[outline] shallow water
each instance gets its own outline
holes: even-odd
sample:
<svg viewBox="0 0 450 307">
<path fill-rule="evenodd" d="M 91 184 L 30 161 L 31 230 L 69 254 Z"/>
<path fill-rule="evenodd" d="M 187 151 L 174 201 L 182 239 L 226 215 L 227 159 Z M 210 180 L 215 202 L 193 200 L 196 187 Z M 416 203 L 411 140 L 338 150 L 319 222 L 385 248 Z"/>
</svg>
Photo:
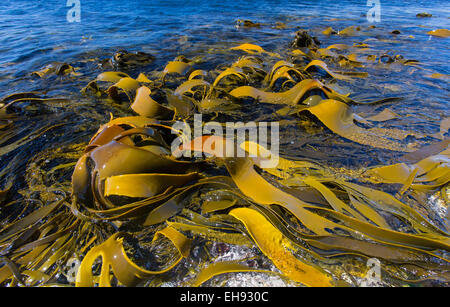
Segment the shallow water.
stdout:
<svg viewBox="0 0 450 307">
<path fill-rule="evenodd" d="M 265 47 L 274 46 L 271 37 L 282 35 L 286 39 L 293 35 L 293 30 L 275 31 L 265 28 L 258 30 L 239 30 L 234 27 L 236 19 L 248 19 L 269 24 L 281 21 L 291 26 L 300 26 L 313 30 L 330 25 L 329 18 L 339 18 L 332 23 L 337 29 L 352 25 L 364 26 L 369 24 L 365 17 L 369 7 L 365 5 L 365 1 L 259 1 L 255 3 L 244 1 L 99 1 L 81 0 L 81 23 L 68 23 L 65 17 L 69 9 L 62 0 L 38 1 L 13 0 L 0 3 L 1 70 L 3 79 L 12 74 L 15 78 L 25 76 L 28 72 L 39 69 L 44 63 L 54 61 L 73 62 L 87 55 L 97 54 L 101 56 L 109 56 L 108 51 L 124 48 L 146 51 L 157 54 L 159 59 L 163 60 L 172 56 L 189 46 L 255 40 L 259 42 Z M 445 40 L 429 40 L 426 31 L 437 27 L 448 29 L 450 8 L 440 1 L 381 1 L 381 22 L 375 24 L 384 30 L 398 29 L 409 35 L 414 35 L 416 39 L 399 45 L 409 51 L 408 57 L 423 59 L 427 64 L 431 60 L 438 65 L 448 63 L 449 55 Z M 416 13 L 425 11 L 433 14 L 433 18 L 415 18 Z M 440 65 L 443 73 L 448 73 L 448 65 Z M 428 48 L 437 48 L 438 53 L 427 52 Z M 182 39 L 188 41 L 176 44 L 172 42 Z"/>
<path fill-rule="evenodd" d="M 180 54 L 189 58 L 202 57 L 195 69 L 213 70 L 220 65 L 229 65 L 242 54 L 228 52 L 229 48 L 245 43 L 258 44 L 267 51 L 279 53 L 284 58 L 289 58 L 290 44 L 299 28 L 307 30 L 319 39 L 323 47 L 336 44 L 368 43 L 372 53 L 379 56 L 387 52 L 419 61 L 419 65 L 368 65 L 362 70 L 368 72 L 370 78 L 356 79 L 352 82 L 334 81 L 328 85 L 344 94 L 349 92 L 355 100 L 401 96 L 402 100 L 376 106 L 354 106 L 353 111 L 366 117 L 376 114 L 387 107 L 401 116 L 396 120 L 378 124 L 378 127 L 400 129 L 426 135 L 439 132 L 441 120 L 450 116 L 448 79 L 436 79 L 429 76 L 435 73 L 450 75 L 450 38 L 433 37 L 426 34 L 429 30 L 450 28 L 450 7 L 439 1 L 381 1 L 381 22 L 369 23 L 365 15 L 369 9 L 365 1 L 218 1 L 95 1 L 81 0 L 81 22 L 69 23 L 66 18 L 68 8 L 63 0 L 36 1 L 8 0 L 0 3 L 0 96 L 21 92 L 42 92 L 49 98 L 63 98 L 69 101 L 53 104 L 43 109 L 28 108 L 15 122 L 16 135 L 0 144 L 3 149 L 33 131 L 43 131 L 36 138 L 26 139 L 24 144 L 0 156 L 0 190 L 10 182 L 14 182 L 15 199 L 38 199 L 43 202 L 52 201 L 55 197 L 46 187 L 59 188 L 70 194 L 70 179 L 72 168 L 60 173 L 55 169 L 59 164 L 72 163 L 78 159 L 87 143 L 101 124 L 107 123 L 112 113 L 116 117 L 134 114 L 121 104 L 81 94 L 80 90 L 105 69 L 98 65 L 102 60 L 111 58 L 116 51 L 124 49 L 130 52 L 141 51 L 154 55 L 156 59 L 152 64 L 122 70 L 134 77 L 143 72 L 161 71 L 167 63 Z M 282 129 L 280 149 L 283 156 L 294 158 L 308 158 L 334 168 L 360 169 L 368 166 L 393 164 L 404 153 L 373 148 L 345 140 L 314 122 L 313 126 Z M 30 74 L 54 62 L 65 62 L 75 67 L 79 76 L 38 78 Z M 276 120 L 272 113 L 278 108 L 263 105 L 258 109 L 244 104 L 244 111 L 232 121 Z M 349 26 L 360 26 L 363 30 L 356 37 L 326 36 L 321 32 L 329 26 L 339 31 Z M 239 18 L 261 23 L 259 28 L 235 27 Z M 418 140 L 412 138 L 405 141 L 424 146 L 438 141 L 429 136 Z M 422 12 L 432 13 L 433 18 L 417 18 L 416 14 Z M 265 68 L 269 70 L 277 59 L 270 59 Z M 286 29 L 274 28 L 277 22 L 285 23 Z M 10 211 L 0 212 L 0 217 L 10 215 Z M 65 152 L 73 152 L 71 159 L 64 156 Z M 401 31 L 398 35 L 390 34 L 394 30 Z M 341 70 L 331 64 L 331 68 Z"/>
</svg>

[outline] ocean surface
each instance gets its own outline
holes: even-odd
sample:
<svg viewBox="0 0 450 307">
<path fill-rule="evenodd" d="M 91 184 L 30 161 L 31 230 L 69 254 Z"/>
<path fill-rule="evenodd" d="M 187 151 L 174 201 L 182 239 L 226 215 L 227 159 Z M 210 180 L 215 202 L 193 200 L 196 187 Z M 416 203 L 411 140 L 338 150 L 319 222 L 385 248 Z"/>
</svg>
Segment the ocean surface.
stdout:
<svg viewBox="0 0 450 307">
<path fill-rule="evenodd" d="M 45 64 L 53 61 L 72 62 L 91 55 L 106 56 L 120 48 L 130 51 L 137 50 L 153 53 L 162 61 L 189 48 L 193 50 L 222 43 L 232 44 L 250 40 L 258 42 L 264 47 L 272 48 L 293 37 L 295 31 L 288 29 L 283 33 L 265 28 L 249 31 L 235 28 L 236 19 L 247 19 L 257 22 L 272 24 L 278 22 L 313 30 L 332 25 L 336 28 L 344 28 L 350 25 L 366 26 L 370 24 L 365 17 L 370 8 L 365 1 L 302 1 L 243 1 L 239 0 L 205 1 L 151 1 L 81 0 L 81 21 L 70 23 L 66 19 L 69 8 L 64 0 L 7 0 L 0 3 L 0 90 L 5 93 L 15 90 L 8 85 L 12 79 L 23 78 L 31 71 L 39 69 Z M 433 64 L 443 73 L 449 73 L 449 46 L 447 40 L 428 40 L 427 30 L 438 28 L 448 28 L 450 24 L 450 4 L 446 1 L 381 1 L 381 21 L 374 23 L 377 27 L 388 30 L 396 29 L 414 36 L 416 38 L 398 46 L 400 52 L 407 51 L 409 57 Z M 434 16 L 431 18 L 416 19 L 416 13 L 427 12 Z M 331 18 L 338 19 L 337 21 L 326 21 Z M 284 37 L 279 41 L 278 36 Z"/>
</svg>

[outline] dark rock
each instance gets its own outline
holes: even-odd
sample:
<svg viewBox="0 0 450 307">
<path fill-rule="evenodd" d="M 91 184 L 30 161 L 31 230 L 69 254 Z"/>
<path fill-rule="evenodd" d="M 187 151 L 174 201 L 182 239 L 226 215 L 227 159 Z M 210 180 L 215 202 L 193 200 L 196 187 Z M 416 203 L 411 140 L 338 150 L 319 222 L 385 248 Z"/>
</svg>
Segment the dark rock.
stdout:
<svg viewBox="0 0 450 307">
<path fill-rule="evenodd" d="M 110 61 L 113 66 L 122 67 L 128 67 L 139 66 L 149 64 L 154 61 L 155 57 L 153 55 L 142 52 L 140 52 L 130 53 L 125 50 L 120 50 L 114 54 Z"/>
<path fill-rule="evenodd" d="M 256 23 L 249 20 L 242 20 L 238 19 L 236 23 L 236 27 L 244 27 L 248 28 L 255 27 L 259 28 L 261 25 L 260 23 Z"/>
<path fill-rule="evenodd" d="M 291 45 L 295 48 L 302 48 L 306 47 L 312 49 L 319 48 L 317 47 L 321 44 L 320 43 L 316 37 L 313 37 L 309 35 L 307 31 L 302 30 L 298 31 L 297 30 L 294 40 Z"/>
</svg>

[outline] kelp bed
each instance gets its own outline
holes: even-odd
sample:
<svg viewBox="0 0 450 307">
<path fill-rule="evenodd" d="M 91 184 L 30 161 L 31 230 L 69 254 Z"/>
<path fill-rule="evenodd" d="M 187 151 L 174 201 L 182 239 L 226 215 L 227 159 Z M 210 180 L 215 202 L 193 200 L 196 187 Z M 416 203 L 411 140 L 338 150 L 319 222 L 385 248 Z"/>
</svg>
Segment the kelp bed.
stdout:
<svg viewBox="0 0 450 307">
<path fill-rule="evenodd" d="M 298 31 L 294 43 L 272 52 L 250 42 L 221 49 L 217 56 L 234 60 L 210 66 L 202 60 L 202 55 L 189 59 L 182 55 L 153 71 L 139 71 L 155 58 L 147 54 L 121 51 L 102 63 L 96 80 L 86 81 L 75 64 L 54 63 L 32 74 L 32 78 L 48 80 L 46 91 L 34 91 L 7 95 L 0 104 L 0 153 L 2 161 L 0 195 L 0 285 L 7 286 L 201 286 L 246 285 L 339 286 L 381 285 L 385 286 L 448 285 L 450 247 L 448 198 L 450 173 L 448 137 L 449 118 L 442 119 L 439 132 L 425 133 L 385 125 L 399 120 L 401 116 L 387 106 L 402 103 L 401 97 L 352 98 L 356 94 L 341 91 L 372 77 L 368 72 L 375 67 L 389 72 L 411 67 L 445 82 L 445 76 L 422 69 L 419 61 L 406 59 L 401 55 L 371 48 L 372 41 L 322 46 L 305 31 Z M 202 113 L 204 121 L 233 122 L 254 120 L 280 123 L 280 155 L 277 168 L 260 168 L 267 157 L 266 149 L 247 141 L 238 145 L 249 154 L 245 157 L 221 157 L 220 151 L 228 142 L 219 136 L 204 136 L 180 147 L 180 151 L 202 152 L 207 141 L 216 145 L 201 158 L 173 158 L 170 145 L 182 132 L 171 128 L 177 120 L 192 125 L 195 113 Z M 52 97 L 52 86 L 73 84 L 83 95 L 74 107 L 70 97 Z M 368 277 L 370 257 L 380 260 L 381 279 L 374 282 Z M 349 27 L 338 32 L 330 28 L 323 30 L 325 35 L 357 36 L 361 28 Z M 370 162 L 374 156 L 384 156 L 397 162 L 388 164 Z M 354 110 L 361 107 L 372 115 L 363 117 Z M 301 150 L 285 149 L 294 141 Z M 240 21 L 239 26 L 254 27 L 253 23 Z"/>
</svg>

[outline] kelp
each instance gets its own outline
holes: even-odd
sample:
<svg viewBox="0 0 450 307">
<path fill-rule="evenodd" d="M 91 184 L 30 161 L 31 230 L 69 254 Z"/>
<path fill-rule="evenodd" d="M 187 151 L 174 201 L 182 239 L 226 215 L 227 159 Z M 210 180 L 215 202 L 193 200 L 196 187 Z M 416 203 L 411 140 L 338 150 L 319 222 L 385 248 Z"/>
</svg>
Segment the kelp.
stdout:
<svg viewBox="0 0 450 307">
<path fill-rule="evenodd" d="M 203 79 L 206 75 L 207 77 L 207 72 L 202 70 L 196 70 L 194 71 L 190 74 L 188 79 L 190 80 L 198 78 Z"/>
<path fill-rule="evenodd" d="M 234 216 L 243 223 L 263 253 L 265 254 L 274 262 L 275 266 L 289 278 L 295 281 L 300 282 L 308 286 L 317 286 L 322 287 L 331 285 L 329 277 L 317 268 L 311 265 L 298 260 L 288 251 L 292 245 L 285 237 L 260 214 L 252 209 L 244 208 L 230 210 L 230 215 Z"/>
<path fill-rule="evenodd" d="M 108 88 L 107 91 L 108 95 L 114 98 L 117 98 L 120 90 L 124 92 L 126 94 L 130 101 L 132 101 L 132 98 L 134 93 L 139 87 L 139 83 L 138 81 L 131 78 L 126 77 L 121 79 L 116 83 Z"/>
<path fill-rule="evenodd" d="M 306 66 L 304 70 L 306 71 L 307 70 L 311 67 L 315 67 L 313 66 L 319 67 L 326 71 L 332 78 L 339 79 L 346 79 L 348 78 L 340 74 L 334 73 L 330 71 L 325 63 L 321 61 L 317 60 L 313 60 Z"/>
<path fill-rule="evenodd" d="M 237 98 L 247 97 L 251 97 L 261 102 L 267 103 L 292 105 L 293 106 L 301 104 L 308 92 L 318 89 L 328 98 L 334 98 L 346 101 L 351 101 L 348 97 L 344 96 L 325 86 L 320 81 L 313 79 L 306 79 L 303 80 L 287 91 L 279 93 L 277 92 L 268 92 L 249 86 L 245 86 L 239 87 L 231 91 L 229 94 Z"/>
<path fill-rule="evenodd" d="M 161 274 L 170 270 L 180 262 L 187 254 L 190 243 L 188 239 L 172 228 L 168 227 L 156 233 L 154 239 L 162 235 L 168 238 L 176 247 L 180 255 L 178 259 L 167 267 L 159 271 L 151 271 L 140 268 L 130 260 L 125 251 L 122 243 L 124 239 L 123 234 L 117 233 L 111 237 L 101 245 L 95 247 L 90 250 L 83 260 L 77 274 L 76 280 L 76 285 L 82 287 L 94 286 L 94 277 L 92 273 L 92 266 L 97 258 L 101 257 L 102 261 L 102 265 L 100 274 L 98 278 L 98 284 L 100 287 L 111 286 L 111 282 L 110 269 L 121 284 L 128 286 L 132 286 L 137 285 L 139 281 L 157 274 Z"/>
<path fill-rule="evenodd" d="M 79 286 L 136 286 L 157 284 L 172 278 L 182 285 L 195 286 L 213 282 L 218 275 L 245 272 L 272 275 L 306 286 L 340 286 L 349 274 L 342 267 L 343 263 L 356 262 L 364 271 L 366 258 L 378 258 L 393 284 L 420 283 L 429 280 L 448 281 L 450 241 L 448 225 L 416 202 L 438 192 L 447 203 L 450 177 L 448 144 L 448 118 L 442 119 L 438 133 L 425 135 L 396 128 L 382 128 L 385 123 L 395 123 L 403 117 L 389 108 L 368 117 L 356 114 L 358 105 L 371 106 L 400 100 L 390 97 L 373 100 L 354 100 L 350 93 L 341 94 L 338 85 L 349 85 L 368 77 L 367 65 L 384 65 L 396 62 L 405 65 L 418 64 L 399 55 L 383 53 L 379 56 L 371 54 L 372 43 L 336 44 L 321 48 L 317 39 L 302 30 L 297 33 L 290 60 L 250 43 L 228 48 L 230 56 L 243 52 L 247 54 L 214 69 L 199 66 L 197 61 L 178 56 L 158 71 L 141 73 L 112 71 L 103 71 L 81 91 L 96 96 L 96 103 L 111 100 L 122 102 L 128 115 L 103 120 L 88 142 L 71 147 L 66 154 L 43 156 L 49 165 L 46 170 L 31 167 L 27 171 L 33 179 L 26 183 L 36 186 L 18 196 L 12 179 L 0 187 L 0 213 L 5 212 L 0 231 L 0 285 L 33 286 L 56 284 L 69 284 Z M 245 109 L 263 109 L 267 103 L 273 113 L 260 118 L 282 117 L 287 123 L 319 125 L 328 140 L 339 136 L 348 148 L 357 144 L 366 151 L 380 149 L 384 152 L 409 152 L 394 163 L 379 163 L 356 170 L 317 162 L 313 157 L 295 160 L 250 141 L 234 144 L 220 136 L 206 135 L 183 144 L 173 153 L 170 145 L 176 136 L 186 140 L 185 132 L 171 128 L 177 119 L 192 126 L 192 115 L 199 111 L 211 119 L 243 118 Z M 22 135 L 15 130 L 21 123 L 20 108 L 28 104 L 47 105 L 66 104 L 68 100 L 48 97 L 36 92 L 11 94 L 2 100 L 0 112 L 1 157 L 28 145 L 65 123 L 51 123 L 37 127 Z M 154 60 L 146 54 L 119 52 L 113 58 L 114 69 L 146 64 Z M 248 255 L 231 260 L 220 254 L 230 246 L 251 248 L 258 263 L 251 262 Z M 51 189 L 35 178 L 55 175 L 60 172 L 70 173 L 61 184 Z M 48 67 L 34 74 L 41 77 L 72 74 L 71 65 L 57 69 Z M 323 35 L 355 36 L 361 30 L 353 26 L 337 32 L 329 26 Z M 420 144 L 409 141 L 430 136 L 442 142 L 417 150 Z M 227 157 L 224 153 L 228 146 L 245 150 L 246 157 Z M 272 159 L 279 161 L 276 166 L 264 169 L 264 163 Z M 177 157 L 188 150 L 199 155 Z M 210 247 L 220 246 L 218 253 Z"/>
<path fill-rule="evenodd" d="M 331 130 L 337 134 L 343 137 L 358 143 L 375 147 L 388 149 L 392 150 L 409 152 L 414 151 L 414 148 L 408 147 L 396 141 L 405 139 L 409 135 L 414 135 L 411 133 L 390 129 L 375 128 L 365 129 L 358 126 L 353 123 L 353 117 L 349 108 L 345 103 L 336 100 L 328 99 L 329 100 L 324 100 L 319 104 L 306 109 L 305 111 L 309 112 L 315 116 Z"/>
<path fill-rule="evenodd" d="M 191 70 L 191 66 L 190 64 L 183 61 L 171 61 L 173 62 L 169 62 L 164 69 L 163 73 L 164 75 L 165 76 L 169 74 L 174 74 L 185 75 Z"/>
<path fill-rule="evenodd" d="M 75 72 L 75 68 L 70 65 L 66 63 L 53 63 L 48 65 L 42 69 L 38 71 L 33 72 L 32 75 L 40 78 L 44 78 L 49 76 L 52 75 L 57 75 L 59 76 L 70 75 L 76 76 L 79 75 Z"/>
<path fill-rule="evenodd" d="M 323 32 L 322 30 L 322 34 L 327 35 L 337 34 L 337 30 L 336 32 L 332 27 L 330 27 L 326 28 Z"/>
<path fill-rule="evenodd" d="M 445 38 L 450 36 L 450 30 L 446 29 L 435 29 L 437 30 L 433 30 L 426 33 L 433 36 L 435 36 Z"/>
<path fill-rule="evenodd" d="M 269 88 L 273 88 L 275 84 L 279 79 L 283 80 L 283 84 L 280 86 L 283 87 L 287 82 L 295 84 L 301 80 L 307 79 L 305 75 L 297 69 L 290 63 L 283 61 L 279 61 L 273 66 L 271 73 L 267 77 L 270 81 Z"/>
<path fill-rule="evenodd" d="M 360 30 L 357 28 L 359 27 L 352 26 L 350 26 L 342 30 L 338 31 L 338 33 L 336 34 L 343 36 L 352 36 L 356 35 L 356 31 Z"/>
<path fill-rule="evenodd" d="M 354 229 L 366 234 L 373 240 L 415 250 L 427 254 L 427 248 L 441 248 L 449 250 L 447 234 L 426 221 L 423 217 L 389 195 L 369 190 L 339 181 L 335 182 L 348 188 L 347 192 L 355 191 L 351 206 L 346 205 L 324 186 L 309 178 L 299 180 L 319 190 L 327 200 L 333 210 L 322 208 L 316 205 L 308 204 L 272 186 L 257 174 L 252 168 L 252 164 L 247 160 L 234 160 L 227 162 L 227 167 L 239 189 L 257 203 L 267 206 L 275 204 L 281 205 L 297 217 L 302 224 L 319 236 L 327 236 L 338 233 L 330 232 L 334 228 L 344 229 L 350 232 Z M 420 231 L 429 233 L 433 239 L 426 239 L 418 236 L 400 233 L 386 228 L 386 222 L 368 203 L 376 199 L 394 208 L 393 212 L 413 221 Z M 339 226 L 333 222 L 311 212 L 332 213 L 333 218 L 341 219 L 344 224 Z M 361 251 L 365 243 L 358 244 L 353 252 L 360 253 L 373 254 L 374 251 L 367 250 Z M 367 197 L 366 204 L 355 200 L 362 197 Z M 365 217 L 354 210 L 365 212 Z M 323 225 L 328 231 L 323 230 L 317 225 Z M 352 209 L 353 204 L 357 204 L 356 209 Z M 308 233 L 301 235 L 311 237 Z M 375 222 L 382 226 L 374 226 Z M 370 219 L 374 224 L 367 223 Z M 350 244 L 344 248 L 349 249 Z M 359 237 L 355 233 L 355 238 Z M 349 213 L 354 217 L 348 216 Z"/>
<path fill-rule="evenodd" d="M 196 279 L 191 285 L 196 287 L 200 286 L 212 278 L 219 275 L 228 273 L 239 272 L 239 273 L 244 272 L 260 272 L 272 274 L 277 274 L 271 271 L 252 268 L 240 263 L 235 261 L 235 262 L 230 261 L 228 262 L 222 262 L 214 263 L 201 270 Z"/>
<path fill-rule="evenodd" d="M 393 150 L 410 152 L 415 150 L 402 144 L 395 140 L 403 140 L 409 135 L 414 135 L 414 133 L 391 129 L 374 128 L 366 129 L 359 127 L 353 123 L 354 117 L 349 107 L 345 102 L 352 101 L 348 97 L 341 95 L 322 85 L 319 81 L 313 80 L 303 80 L 291 89 L 282 93 L 265 92 L 248 86 L 240 87 L 230 92 L 230 95 L 237 97 L 251 97 L 256 99 L 261 102 L 292 105 L 296 107 L 287 109 L 289 113 L 304 112 L 309 112 L 315 116 L 326 126 L 335 133 L 343 137 L 355 142 L 366 145 Z M 313 100 L 304 98 L 308 91 L 319 89 L 329 98 L 333 97 L 334 99 L 323 99 L 319 96 Z"/>
<path fill-rule="evenodd" d="M 246 56 L 239 58 L 237 61 L 232 64 L 232 67 L 238 67 L 244 70 L 244 72 L 248 73 L 248 72 L 256 74 L 265 75 L 266 73 L 263 68 L 262 64 L 264 64 L 262 60 L 256 57 L 252 56 Z"/>
<path fill-rule="evenodd" d="M 269 52 L 265 50 L 261 47 L 261 46 L 253 44 L 247 43 L 245 43 L 235 47 L 230 48 L 232 49 L 230 50 L 241 50 L 253 55 L 258 54 L 266 54 L 273 57 L 281 57 L 276 53 Z"/>
<path fill-rule="evenodd" d="M 231 67 L 233 68 L 228 68 L 217 76 L 213 84 L 213 86 L 217 86 L 222 80 L 222 79 L 232 77 L 237 77 L 237 79 L 242 80 L 246 80 L 243 70 L 237 67 Z"/>
<path fill-rule="evenodd" d="M 0 283 L 12 278 L 10 286 L 19 284 L 31 286 L 46 282 L 58 272 L 55 263 L 64 259 L 74 251 L 75 238 L 71 236 L 72 232 L 80 227 L 79 221 L 71 215 L 64 214 L 64 211 L 56 214 L 51 218 L 47 218 L 54 212 L 62 208 L 66 199 L 62 198 L 61 200 L 48 204 L 19 220 L 2 229 L 0 243 L 2 247 L 1 254 L 13 263 L 22 267 L 19 276 L 13 266 L 3 266 L 0 270 Z M 8 241 L 10 244 L 3 244 Z M 84 234 L 86 231 L 80 231 Z"/>
<path fill-rule="evenodd" d="M 143 86 L 136 90 L 136 96 L 134 101 L 131 107 L 135 112 L 142 116 L 156 118 L 160 116 L 164 118 L 170 116 L 170 114 L 174 112 L 168 108 L 163 106 L 154 100 L 150 97 L 151 91 L 148 87 Z"/>
</svg>

